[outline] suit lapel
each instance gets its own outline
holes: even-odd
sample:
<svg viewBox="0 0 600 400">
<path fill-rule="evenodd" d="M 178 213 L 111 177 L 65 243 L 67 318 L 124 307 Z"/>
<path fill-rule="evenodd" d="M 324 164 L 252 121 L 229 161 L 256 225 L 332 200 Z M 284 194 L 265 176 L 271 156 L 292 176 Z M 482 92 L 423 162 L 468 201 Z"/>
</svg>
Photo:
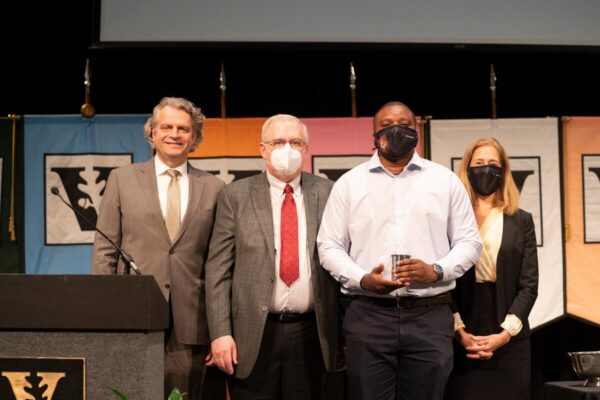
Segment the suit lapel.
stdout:
<svg viewBox="0 0 600 400">
<path fill-rule="evenodd" d="M 307 227 L 307 247 L 309 250 L 314 248 L 316 239 L 318 223 L 318 196 L 317 191 L 313 189 L 313 182 L 310 175 L 302 173 L 301 183 L 302 187 L 303 198 L 305 206 L 306 221 Z"/>
<path fill-rule="evenodd" d="M 274 254 L 275 250 L 274 243 L 273 216 L 271 202 L 269 184 L 265 173 L 260 174 L 262 175 L 257 176 L 255 181 L 252 186 L 250 193 L 251 202 L 256 214 L 256 217 L 259 223 L 260 228 L 267 244 L 268 254 Z"/>
<path fill-rule="evenodd" d="M 159 227 L 166 241 L 170 242 L 167 229 L 161 212 L 158 191 L 157 182 L 155 173 L 154 158 L 152 158 L 148 161 L 140 165 L 138 172 L 138 177 L 140 189 L 142 194 L 142 198 L 146 201 L 151 212 L 151 217 L 154 221 L 155 226 Z"/>
<path fill-rule="evenodd" d="M 318 226 L 319 200 L 318 191 L 314 189 L 314 182 L 312 178 L 309 174 L 302 173 L 301 181 L 306 221 L 307 236 L 306 240 L 307 252 L 309 259 L 311 271 L 311 278 L 313 286 L 314 299 L 315 303 L 319 303 L 321 289 L 320 285 L 319 272 L 320 266 L 317 259 L 314 256 Z"/>
<path fill-rule="evenodd" d="M 193 216 L 196 212 L 201 202 L 202 194 L 204 188 L 204 184 L 198 171 L 188 163 L 189 194 L 188 205 L 178 234 L 174 242 L 177 242 L 187 228 Z"/>
</svg>

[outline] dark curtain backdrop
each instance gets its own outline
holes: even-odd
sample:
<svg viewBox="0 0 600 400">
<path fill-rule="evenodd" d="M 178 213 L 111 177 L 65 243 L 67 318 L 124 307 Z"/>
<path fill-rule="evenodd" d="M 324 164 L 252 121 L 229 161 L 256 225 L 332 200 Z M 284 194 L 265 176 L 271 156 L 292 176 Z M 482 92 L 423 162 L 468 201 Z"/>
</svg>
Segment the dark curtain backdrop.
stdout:
<svg viewBox="0 0 600 400">
<path fill-rule="evenodd" d="M 490 64 L 494 64 L 497 78 L 498 117 L 536 117 L 574 115 L 597 115 L 600 108 L 600 80 L 597 73 L 600 69 L 600 47 L 587 47 L 447 45 L 309 44 L 182 45 L 178 47 L 160 48 L 151 45 L 125 48 L 92 48 L 92 39 L 94 6 L 92 0 L 35 3 L 11 1 L 2 9 L 8 21 L 0 27 L 4 38 L 3 57 L 4 83 L 0 100 L 0 115 L 9 113 L 50 114 L 78 113 L 84 101 L 83 74 L 86 56 L 92 60 L 92 101 L 99 113 L 147 113 L 165 94 L 189 97 L 204 109 L 209 117 L 219 117 L 219 72 L 221 63 L 226 64 L 228 117 L 259 117 L 285 111 L 303 117 L 337 117 L 350 115 L 349 63 L 354 62 L 357 75 L 358 114 L 362 116 L 372 115 L 381 104 L 392 99 L 404 100 L 418 114 L 440 119 L 455 118 L 490 118 Z"/>
</svg>

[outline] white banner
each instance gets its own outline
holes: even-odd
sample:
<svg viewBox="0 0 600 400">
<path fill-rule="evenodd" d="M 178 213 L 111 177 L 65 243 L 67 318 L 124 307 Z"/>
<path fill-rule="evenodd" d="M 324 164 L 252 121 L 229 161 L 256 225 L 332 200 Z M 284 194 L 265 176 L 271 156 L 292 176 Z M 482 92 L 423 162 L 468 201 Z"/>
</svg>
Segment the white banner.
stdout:
<svg viewBox="0 0 600 400">
<path fill-rule="evenodd" d="M 45 168 L 45 238 L 45 245 L 72 244 L 93 244 L 95 229 L 85 219 L 96 225 L 101 200 L 108 176 L 112 169 L 132 163 L 133 154 L 45 154 L 44 158 Z M 84 217 L 79 215 L 66 206 L 59 197 L 51 194 L 51 189 L 56 187 L 62 197 Z"/>
<path fill-rule="evenodd" d="M 431 120 L 431 160 L 455 170 L 468 144 L 480 137 L 495 137 L 502 143 L 510 158 L 513 175 L 521 193 L 520 207 L 533 214 L 535 224 L 538 247 L 539 273 L 539 295 L 529 318 L 532 329 L 564 315 L 564 279 L 560 184 L 560 170 L 558 120 L 554 118 L 536 119 L 466 120 Z"/>
</svg>

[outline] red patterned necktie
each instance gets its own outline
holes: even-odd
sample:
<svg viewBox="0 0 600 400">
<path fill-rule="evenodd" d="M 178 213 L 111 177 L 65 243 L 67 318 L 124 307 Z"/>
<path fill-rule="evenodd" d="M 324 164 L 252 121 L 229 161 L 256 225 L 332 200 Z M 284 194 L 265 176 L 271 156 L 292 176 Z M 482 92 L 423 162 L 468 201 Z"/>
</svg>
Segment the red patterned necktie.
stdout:
<svg viewBox="0 0 600 400">
<path fill-rule="evenodd" d="M 296 205 L 293 196 L 293 189 L 288 183 L 284 189 L 285 198 L 282 205 L 281 214 L 281 229 L 280 233 L 281 237 L 280 266 L 280 278 L 288 287 L 299 278 L 298 238 L 298 222 Z"/>
</svg>

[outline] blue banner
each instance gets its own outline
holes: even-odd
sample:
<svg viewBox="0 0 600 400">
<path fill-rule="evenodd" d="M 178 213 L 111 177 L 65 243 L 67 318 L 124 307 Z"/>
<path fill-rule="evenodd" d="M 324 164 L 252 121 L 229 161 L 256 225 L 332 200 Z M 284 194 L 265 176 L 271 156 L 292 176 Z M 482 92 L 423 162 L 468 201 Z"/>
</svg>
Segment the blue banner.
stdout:
<svg viewBox="0 0 600 400">
<path fill-rule="evenodd" d="M 91 119 L 70 115 L 66 116 L 26 116 L 24 128 L 25 192 L 25 267 L 26 273 L 45 274 L 89 274 L 94 230 L 85 220 L 96 223 L 98 209 L 108 175 L 113 168 L 134 162 L 146 161 L 151 156 L 150 148 L 143 136 L 143 127 L 148 115 L 98 116 Z M 55 187 L 64 200 L 83 215 L 82 217 L 69 208 L 59 197 L 50 192 Z"/>
</svg>

